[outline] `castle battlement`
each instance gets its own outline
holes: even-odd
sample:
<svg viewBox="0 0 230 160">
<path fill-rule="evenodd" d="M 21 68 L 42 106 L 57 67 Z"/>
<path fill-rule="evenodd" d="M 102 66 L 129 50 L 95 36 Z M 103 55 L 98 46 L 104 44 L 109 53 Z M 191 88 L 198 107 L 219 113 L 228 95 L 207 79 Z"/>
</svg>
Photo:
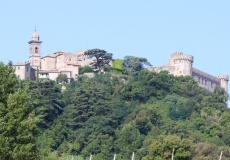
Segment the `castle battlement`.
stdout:
<svg viewBox="0 0 230 160">
<path fill-rule="evenodd" d="M 226 80 L 224 81 L 229 81 L 229 76 L 224 74 L 220 75 L 217 77 L 220 79 Z"/>
<path fill-rule="evenodd" d="M 192 63 L 194 59 L 192 55 L 186 55 L 181 52 L 176 52 L 171 55 L 171 59 L 176 60 L 189 61 L 191 63 Z"/>
<path fill-rule="evenodd" d="M 160 67 L 155 67 L 152 69 L 156 71 L 157 72 L 161 72 L 159 71 L 165 70 L 169 71 L 169 73 L 174 75 L 175 76 L 191 76 L 193 77 L 195 81 L 197 81 L 200 86 L 210 91 L 214 91 L 215 87 L 215 86 L 219 86 L 223 88 L 227 93 L 228 91 L 228 86 L 229 76 L 224 74 L 223 75 L 215 76 L 209 74 L 194 68 L 193 68 L 192 64 L 193 65 L 194 58 L 192 55 L 188 55 L 184 54 L 181 52 L 176 52 L 172 54 L 171 53 L 171 57 L 168 62 L 168 63 Z"/>
</svg>

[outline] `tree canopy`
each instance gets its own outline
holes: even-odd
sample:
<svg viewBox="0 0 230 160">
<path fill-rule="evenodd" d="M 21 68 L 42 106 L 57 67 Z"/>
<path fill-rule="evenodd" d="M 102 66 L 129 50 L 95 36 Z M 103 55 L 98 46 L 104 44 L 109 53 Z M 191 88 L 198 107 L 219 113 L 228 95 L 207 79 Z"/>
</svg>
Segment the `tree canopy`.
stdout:
<svg viewBox="0 0 230 160">
<path fill-rule="evenodd" d="M 150 71 L 144 68 L 144 64 L 140 64 L 145 61 L 134 60 L 135 64 L 139 64 L 128 72 L 128 75 L 121 72 L 126 68 L 121 68 L 121 64 L 125 59 L 119 61 L 112 67 L 120 69 L 115 72 L 100 74 L 96 74 L 93 78 L 89 78 L 83 75 L 79 75 L 77 80 L 69 83 L 64 83 L 66 90 L 61 91 L 61 85 L 53 81 L 48 80 L 39 82 L 27 80 L 23 81 L 19 81 L 14 73 L 14 69 L 11 63 L 6 65 L 0 63 L 1 82 L 0 87 L 0 159 L 50 159 L 67 159 L 70 155 L 79 159 L 88 159 L 91 153 L 94 160 L 110 160 L 116 152 L 117 160 L 122 160 L 131 159 L 132 152 L 135 152 L 135 159 L 140 160 L 170 160 L 174 149 L 174 159 L 195 160 L 204 159 L 218 159 L 222 150 L 223 155 L 223 159 L 230 159 L 230 142 L 229 138 L 230 126 L 230 111 L 225 102 L 227 98 L 225 91 L 218 85 L 212 93 L 200 87 L 194 79 L 190 76 L 173 76 L 166 71 L 158 72 Z M 134 61 L 126 60 L 127 64 Z"/>
<path fill-rule="evenodd" d="M 224 101 L 225 95 L 221 88 L 216 88 L 216 92 L 208 92 L 199 87 L 192 77 L 175 77 L 166 71 L 158 73 L 146 70 L 142 70 L 136 75 L 130 75 L 125 84 L 121 75 L 100 74 L 92 78 L 82 77 L 64 92 L 67 102 L 61 114 L 52 126 L 41 135 L 41 139 L 46 139 L 52 135 L 48 143 L 44 143 L 43 147 L 50 147 L 51 150 L 57 150 L 59 155 L 68 154 L 82 155 L 84 157 L 88 157 L 90 152 L 95 159 L 99 159 L 108 160 L 112 158 L 114 153 L 117 153 L 117 159 L 129 159 L 134 151 L 135 153 L 135 159 L 145 160 L 156 159 L 171 159 L 173 147 L 175 151 L 175 159 L 181 159 L 218 158 L 221 150 L 223 150 L 223 157 L 230 158 L 230 149 L 227 132 L 229 131 L 230 119 L 230 113 Z M 202 147 L 202 154 L 197 150 Z M 205 152 L 210 153 L 208 157 Z"/>
<path fill-rule="evenodd" d="M 16 87 L 18 82 L 18 81 L 14 73 L 14 69 L 11 62 L 6 65 L 0 63 L 1 83 L 0 84 L 0 159 L 6 160 L 11 159 L 24 160 L 31 159 L 40 159 L 41 155 L 39 150 L 36 145 L 36 134 L 37 136 L 36 130 L 39 119 L 35 116 L 34 108 L 29 105 L 30 98 L 26 91 Z"/>
<path fill-rule="evenodd" d="M 149 66 L 151 66 L 151 63 L 149 62 L 148 61 L 146 58 L 139 57 L 129 56 L 125 56 L 122 64 L 124 68 L 124 72 L 127 74 L 132 75 L 136 74 L 141 71 L 144 67 L 144 65 Z"/>
<path fill-rule="evenodd" d="M 67 83 L 68 82 L 68 78 L 66 74 L 59 74 L 56 79 L 57 83 Z"/>
<path fill-rule="evenodd" d="M 107 51 L 99 49 L 90 49 L 92 50 L 87 50 L 84 54 L 90 57 L 90 58 L 94 58 L 94 62 L 91 64 L 93 68 L 97 70 L 95 71 L 99 71 L 97 72 L 100 73 L 103 67 L 111 66 L 108 64 L 111 62 L 113 54 L 112 53 L 108 53 Z"/>
</svg>

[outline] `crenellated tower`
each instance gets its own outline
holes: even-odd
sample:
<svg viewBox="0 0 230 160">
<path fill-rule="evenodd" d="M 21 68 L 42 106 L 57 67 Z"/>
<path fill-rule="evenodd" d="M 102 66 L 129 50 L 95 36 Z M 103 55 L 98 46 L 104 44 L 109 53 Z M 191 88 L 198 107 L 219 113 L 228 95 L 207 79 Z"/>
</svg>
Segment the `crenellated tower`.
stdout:
<svg viewBox="0 0 230 160">
<path fill-rule="evenodd" d="M 41 46 L 42 40 L 41 42 L 38 34 L 36 31 L 35 29 L 35 31 L 32 35 L 31 40 L 27 43 L 29 43 L 30 53 L 29 58 L 30 62 L 30 66 L 34 68 L 38 68 L 36 67 L 40 68 L 40 64 L 41 52 Z"/>
<path fill-rule="evenodd" d="M 228 90 L 228 86 L 229 76 L 224 74 L 220 75 L 218 77 L 220 80 L 220 85 L 223 89 L 224 87 L 224 89 L 226 92 L 227 94 Z"/>
<path fill-rule="evenodd" d="M 172 54 L 171 57 L 170 62 L 169 60 L 170 66 L 174 66 L 174 75 L 178 76 L 182 75 L 183 76 L 187 76 L 187 75 L 191 76 L 192 74 L 193 57 L 194 56 L 188 55 L 186 55 L 180 52 L 176 52 Z"/>
</svg>

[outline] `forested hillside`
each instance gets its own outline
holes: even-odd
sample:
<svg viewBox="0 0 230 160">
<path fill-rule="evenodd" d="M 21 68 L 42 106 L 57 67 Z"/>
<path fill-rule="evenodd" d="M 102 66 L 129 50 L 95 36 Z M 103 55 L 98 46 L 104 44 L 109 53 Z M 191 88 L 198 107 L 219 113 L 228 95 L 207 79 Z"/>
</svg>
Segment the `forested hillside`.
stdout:
<svg viewBox="0 0 230 160">
<path fill-rule="evenodd" d="M 20 160 L 31 159 L 60 159 L 68 155 L 72 155 L 79 158 L 89 159 L 89 155 L 93 154 L 93 160 L 111 160 L 114 154 L 117 153 L 117 160 L 126 160 L 131 159 L 132 153 L 135 152 L 135 160 L 158 160 L 171 159 L 172 151 L 174 147 L 175 153 L 174 158 L 177 160 L 203 160 L 218 159 L 222 150 L 224 160 L 230 159 L 230 113 L 226 103 L 227 96 L 222 88 L 216 87 L 214 92 L 210 92 L 199 87 L 197 83 L 190 76 L 182 77 L 175 77 L 169 74 L 165 71 L 158 73 L 145 70 L 141 70 L 137 73 L 128 75 L 107 73 L 95 74 L 95 78 L 88 78 L 81 74 L 76 81 L 69 83 L 59 83 L 47 80 L 43 81 L 18 81 L 13 72 L 12 64 L 0 64 L 0 159 L 16 159 Z M 64 84 L 67 90 L 60 90 Z"/>
</svg>

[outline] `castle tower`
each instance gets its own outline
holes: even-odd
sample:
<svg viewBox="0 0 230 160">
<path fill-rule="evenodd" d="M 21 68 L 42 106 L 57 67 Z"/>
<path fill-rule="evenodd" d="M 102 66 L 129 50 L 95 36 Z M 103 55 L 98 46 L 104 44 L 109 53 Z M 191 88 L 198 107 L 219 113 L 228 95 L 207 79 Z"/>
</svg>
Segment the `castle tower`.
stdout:
<svg viewBox="0 0 230 160">
<path fill-rule="evenodd" d="M 171 55 L 170 64 L 175 67 L 174 71 L 174 75 L 178 76 L 182 75 L 183 76 L 187 76 L 187 75 L 191 76 L 192 74 L 193 57 L 194 56 L 188 55 L 186 55 L 180 52 L 176 52 Z"/>
<path fill-rule="evenodd" d="M 32 35 L 31 40 L 27 43 L 29 43 L 30 53 L 29 58 L 30 62 L 30 66 L 36 69 L 37 67 L 40 68 L 40 64 L 41 52 L 41 45 L 42 41 L 39 40 L 39 36 L 37 32 L 36 33 L 36 29 L 35 31 Z"/>
<path fill-rule="evenodd" d="M 226 92 L 227 94 L 228 90 L 228 86 L 229 76 L 227 75 L 222 74 L 224 75 L 219 75 L 218 77 L 220 80 L 220 85 L 223 89 L 224 87 L 224 89 Z"/>
</svg>

